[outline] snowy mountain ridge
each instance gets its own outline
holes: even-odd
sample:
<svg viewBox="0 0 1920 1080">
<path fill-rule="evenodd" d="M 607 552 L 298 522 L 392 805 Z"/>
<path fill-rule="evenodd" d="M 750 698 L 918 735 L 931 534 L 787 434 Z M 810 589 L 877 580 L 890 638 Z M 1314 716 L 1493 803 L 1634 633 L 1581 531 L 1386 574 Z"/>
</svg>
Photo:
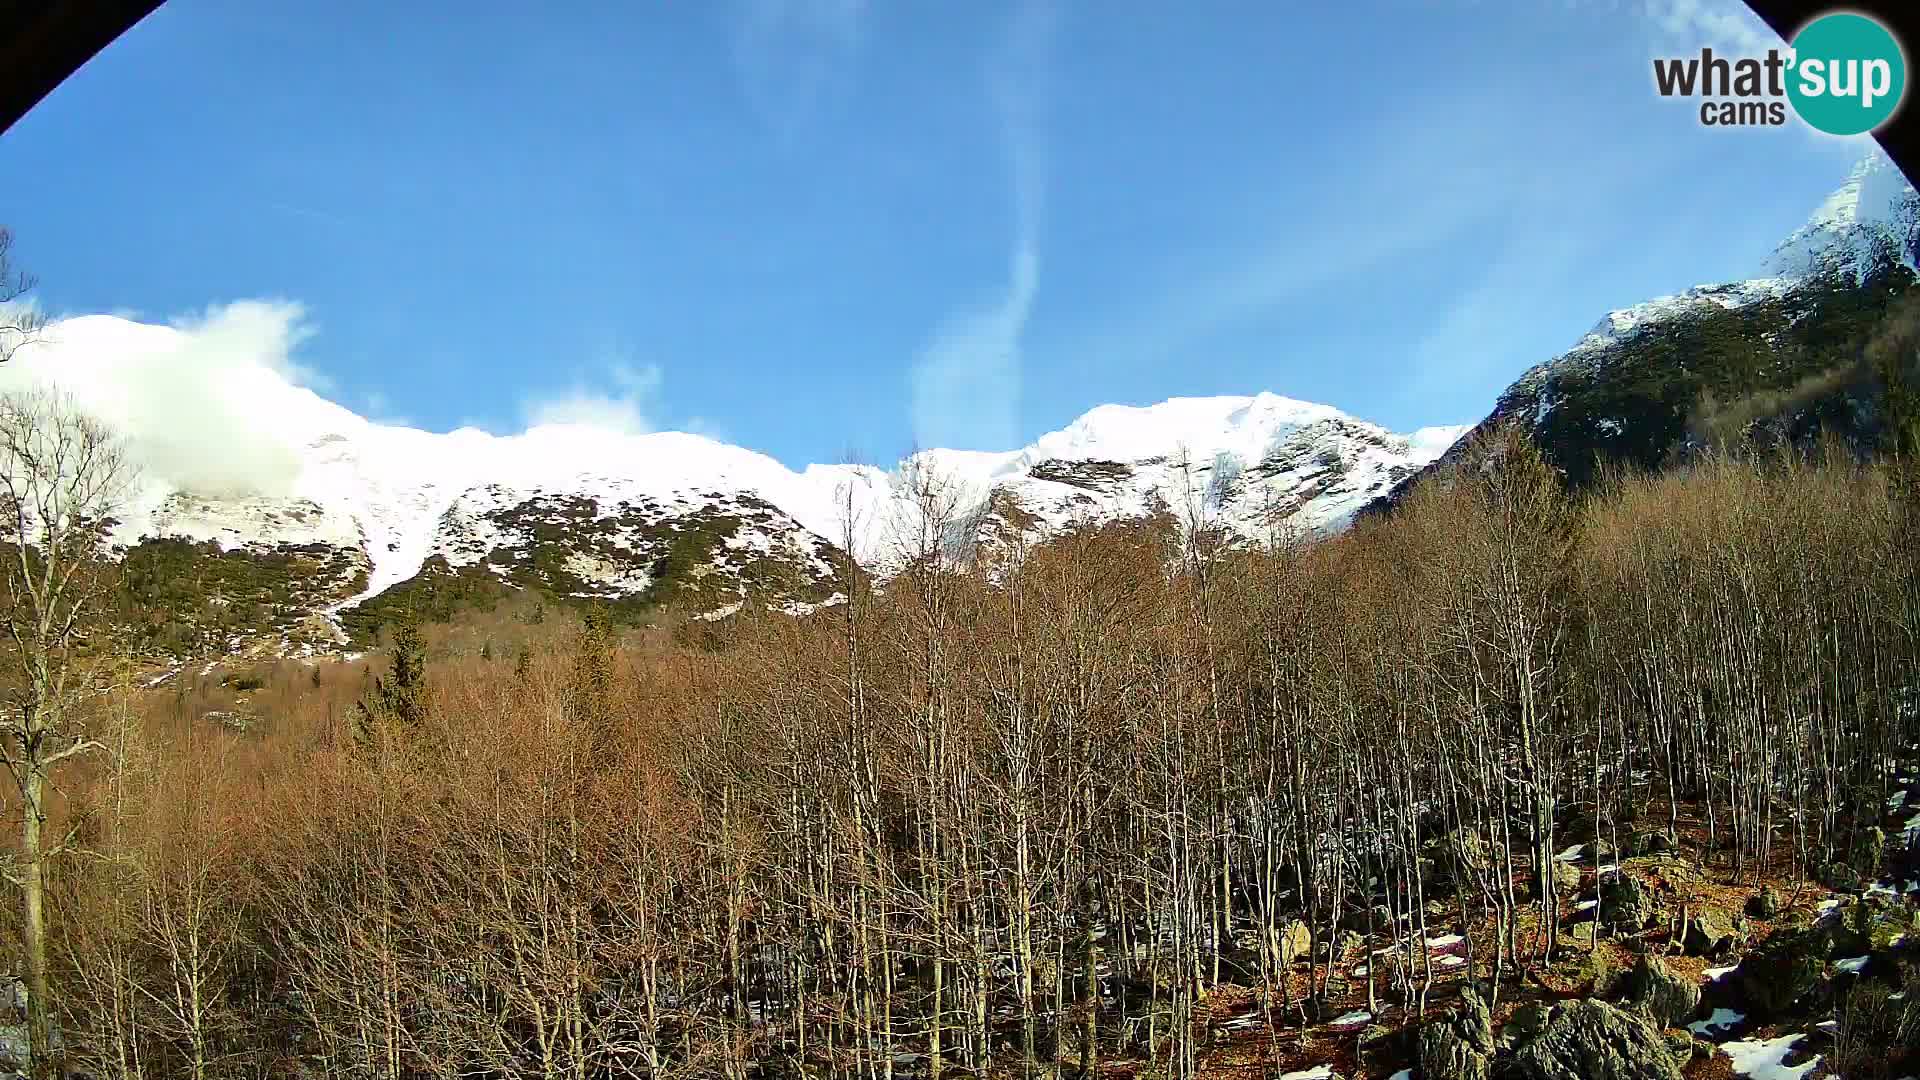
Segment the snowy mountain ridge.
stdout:
<svg viewBox="0 0 1920 1080">
<path fill-rule="evenodd" d="M 1761 265 L 1755 278 L 1727 283 L 1700 285 L 1674 295 L 1655 298 L 1609 312 L 1566 352 L 1532 368 L 1516 381 L 1515 388 L 1529 390 L 1552 372 L 1592 361 L 1617 343 L 1648 326 L 1713 304 L 1730 310 L 1781 297 L 1811 277 L 1822 274 L 1863 275 L 1882 254 L 1914 267 L 1920 249 L 1920 196 L 1887 156 L 1876 149 L 1855 164 L 1846 180 Z"/>
<path fill-rule="evenodd" d="M 1883 255 L 1913 267 L 1920 252 L 1920 196 L 1889 158 L 1877 149 L 1859 159 L 1844 182 L 1761 265 L 1756 277 L 1738 282 L 1701 285 L 1672 296 L 1660 297 L 1608 313 L 1566 353 L 1537 367 L 1535 371 L 1580 360 L 1601 351 L 1644 326 L 1708 304 L 1734 309 L 1782 296 L 1811 277 L 1823 274 L 1861 276 Z"/>
<path fill-rule="evenodd" d="M 1826 334 L 1801 320 L 1816 315 L 1821 293 L 1848 292 L 1874 274 L 1901 265 L 1911 272 L 1920 256 L 1920 193 L 1876 146 L 1853 166 L 1845 181 L 1744 280 L 1699 286 L 1609 312 L 1564 352 L 1526 370 L 1502 393 L 1476 431 L 1520 417 L 1559 467 L 1586 475 L 1599 460 L 1655 468 L 1676 443 L 1684 443 L 1691 412 L 1699 405 L 1700 364 L 1724 360 L 1711 343 L 1687 337 L 1688 328 L 1717 318 L 1728 336 L 1752 336 L 1749 347 L 1774 354 L 1768 369 L 1746 373 L 1761 380 L 1792 368 L 1798 376 L 1830 372 L 1848 358 L 1830 352 L 1846 340 L 1839 327 Z M 1465 437 L 1423 470 L 1422 475 L 1450 470 L 1464 458 L 1473 439 Z M 1715 389 L 1736 396 L 1762 388 L 1756 385 L 1732 385 Z M 1390 505 L 1412 485 L 1409 481 L 1379 505 Z"/>
<path fill-rule="evenodd" d="M 466 427 L 442 434 L 365 418 L 309 389 L 289 358 L 291 331 L 277 356 L 253 356 L 246 335 L 96 315 L 60 320 L 3 374 L 51 381 L 126 434 L 145 481 L 123 512 L 113 540 L 127 550 L 155 538 L 210 542 L 222 550 L 323 562 L 328 619 L 428 574 L 467 573 L 555 594 L 729 611 L 753 598 L 798 611 L 842 596 L 847 550 L 866 572 L 888 576 L 930 535 L 927 506 L 945 506 L 944 541 L 1044 539 L 1087 525 L 1163 514 L 1256 543 L 1283 531 L 1328 532 L 1452 454 L 1466 426 L 1432 427 L 1398 435 L 1332 407 L 1270 394 L 1175 398 L 1152 405 L 1102 405 L 1024 447 L 1003 451 L 925 450 L 891 468 L 815 464 L 796 470 L 750 449 L 679 431 L 630 434 L 583 425 L 547 424 L 506 436 Z M 1577 374 L 1602 369 L 1647 328 L 1702 310 L 1735 310 L 1786 296 L 1818 274 L 1860 275 L 1890 256 L 1911 266 L 1920 243 L 1920 197 L 1883 155 L 1870 155 L 1748 281 L 1704 286 L 1611 312 L 1565 353 L 1531 369 L 1502 395 L 1488 421 L 1525 410 L 1540 431 Z M 1617 436 L 1620 424 L 1600 417 L 1601 437 Z"/>
<path fill-rule="evenodd" d="M 753 450 L 682 432 L 627 434 L 580 425 L 546 425 L 508 436 L 467 428 L 441 434 L 369 420 L 258 364 L 243 371 L 247 416 L 266 418 L 255 432 L 216 412 L 157 424 L 101 363 L 163 363 L 184 347 L 182 330 L 110 316 L 85 316 L 54 323 L 30 363 L 92 412 L 128 432 L 131 455 L 143 466 L 143 482 L 121 516 L 113 541 L 128 548 L 150 537 L 210 541 L 225 550 L 346 552 L 365 575 L 358 588 L 330 604 L 335 616 L 442 563 L 449 569 L 480 568 L 509 583 L 608 598 L 660 595 L 670 576 L 698 579 L 697 606 L 727 608 L 757 588 L 792 606 L 833 601 L 839 551 L 848 545 L 863 569 L 884 576 L 903 561 L 925 524 L 917 480 L 943 484 L 955 519 L 1004 538 L 1012 528 L 1037 541 L 1077 526 L 1166 512 L 1219 525 L 1250 540 L 1280 529 L 1337 530 L 1362 506 L 1440 454 L 1464 428 L 1435 427 L 1401 436 L 1327 406 L 1272 395 L 1178 398 L 1148 406 L 1103 405 L 1023 448 L 999 453 L 929 449 L 894 468 L 814 464 L 797 471 Z M 178 424 L 208 429 L 235 426 L 233 447 L 216 440 L 214 456 L 259 462 L 232 477 L 209 473 L 182 442 Z"/>
</svg>

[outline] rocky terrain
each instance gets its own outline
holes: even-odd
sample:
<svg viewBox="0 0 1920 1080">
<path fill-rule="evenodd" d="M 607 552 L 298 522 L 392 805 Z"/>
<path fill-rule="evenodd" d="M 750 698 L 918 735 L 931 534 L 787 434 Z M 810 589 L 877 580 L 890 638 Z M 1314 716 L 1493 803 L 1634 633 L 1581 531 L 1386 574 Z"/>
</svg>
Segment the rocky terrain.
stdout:
<svg viewBox="0 0 1920 1080">
<path fill-rule="evenodd" d="M 1920 825 L 1906 804 L 1920 801 L 1920 768 L 1907 764 L 1883 820 L 1863 826 L 1857 846 L 1809 881 L 1778 867 L 1731 872 L 1697 807 L 1683 806 L 1670 834 L 1663 805 L 1648 807 L 1648 825 L 1619 839 L 1568 844 L 1556 860 L 1564 946 L 1553 964 L 1495 984 L 1464 975 L 1485 970 L 1497 947 L 1486 925 L 1430 902 L 1425 943 L 1411 954 L 1372 948 L 1359 932 L 1331 944 L 1331 955 L 1347 979 L 1331 978 L 1324 996 L 1303 980 L 1294 989 L 1310 1012 L 1304 1034 L 1287 1033 L 1284 1076 L 1300 1080 L 1477 1080 L 1502 1076 L 1538 1080 L 1661 1080 L 1737 1076 L 1766 1080 L 1895 1079 L 1920 1074 L 1920 852 L 1911 845 Z M 1265 1028 L 1251 997 L 1220 994 L 1209 1017 L 1219 1041 L 1207 1064 L 1218 1069 L 1264 1050 Z M 1428 981 L 1429 1018 L 1390 1026 L 1375 1022 L 1366 975 L 1385 967 L 1393 980 Z"/>
</svg>

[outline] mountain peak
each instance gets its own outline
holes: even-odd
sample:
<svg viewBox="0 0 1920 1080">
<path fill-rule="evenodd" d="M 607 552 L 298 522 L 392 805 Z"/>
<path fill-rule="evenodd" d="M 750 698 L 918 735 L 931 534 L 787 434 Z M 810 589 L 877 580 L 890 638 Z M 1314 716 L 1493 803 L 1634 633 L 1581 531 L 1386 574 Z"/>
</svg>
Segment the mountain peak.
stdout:
<svg viewBox="0 0 1920 1080">
<path fill-rule="evenodd" d="M 1878 146 L 1854 163 L 1847 177 L 1764 262 L 1759 276 L 1745 281 L 1697 286 L 1678 294 L 1658 297 L 1606 313 L 1566 353 L 1529 372 L 1522 381 L 1546 369 L 1606 351 L 1646 325 L 1709 305 L 1731 309 L 1782 296 L 1808 278 L 1824 274 L 1860 277 L 1883 255 L 1915 267 L 1920 251 L 1920 194 Z"/>
<path fill-rule="evenodd" d="M 1051 459 L 1085 460 L 1089 459 L 1138 460 L 1185 456 L 1200 462 L 1223 452 L 1256 459 L 1278 438 L 1315 420 L 1354 419 L 1332 407 L 1263 392 L 1255 395 L 1176 397 L 1147 405 L 1108 404 L 1094 408 L 1060 430 L 1043 435 L 1019 455 L 1026 462 Z"/>
<path fill-rule="evenodd" d="M 1915 263 L 1916 249 L 1920 249 L 1920 199 L 1911 183 L 1877 145 L 1854 165 L 1845 181 L 1826 198 L 1803 225 L 1790 235 L 1762 264 L 1761 277 L 1802 278 L 1825 272 L 1861 274 L 1882 251 L 1911 266 Z"/>
<path fill-rule="evenodd" d="M 1913 295 L 1912 278 L 1889 274 L 1889 287 L 1856 295 L 1867 274 L 1894 262 L 1912 269 L 1920 252 L 1920 193 L 1877 147 L 1854 164 L 1845 179 L 1771 255 L 1757 278 L 1696 287 L 1611 311 L 1564 352 L 1529 368 L 1504 390 L 1476 431 L 1517 420 L 1571 478 L 1584 484 L 1608 463 L 1655 469 L 1696 440 L 1696 421 L 1739 422 L 1739 410 L 1714 415 L 1702 402 L 1739 400 L 1763 411 L 1739 430 L 1744 435 L 1797 439 L 1811 431 L 1832 431 L 1863 446 L 1874 440 L 1874 419 L 1850 382 L 1834 393 L 1809 399 L 1806 388 L 1831 381 L 1850 341 L 1861 341 L 1897 295 Z M 1467 462 L 1471 436 L 1455 443 L 1422 473 L 1448 475 Z M 1390 506 L 1413 485 L 1410 479 L 1379 505 Z M 1691 327 L 1697 333 L 1664 333 Z"/>
</svg>

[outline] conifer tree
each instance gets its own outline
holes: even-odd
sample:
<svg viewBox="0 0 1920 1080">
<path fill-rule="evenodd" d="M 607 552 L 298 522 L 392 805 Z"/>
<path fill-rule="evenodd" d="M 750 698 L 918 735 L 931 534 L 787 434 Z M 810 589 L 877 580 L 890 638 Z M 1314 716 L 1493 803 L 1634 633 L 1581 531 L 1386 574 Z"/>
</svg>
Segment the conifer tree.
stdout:
<svg viewBox="0 0 1920 1080">
<path fill-rule="evenodd" d="M 614 668 L 615 634 L 610 613 L 602 606 L 596 605 L 586 612 L 582 632 L 575 651 L 571 684 L 568 688 L 571 709 L 576 720 L 586 726 L 596 739 L 603 738 L 611 722 L 614 709 Z"/>
<path fill-rule="evenodd" d="M 425 658 L 424 641 L 416 620 L 408 613 L 394 626 L 390 669 L 386 677 L 376 678 L 371 689 L 358 704 L 354 716 L 354 735 L 357 742 L 366 747 L 382 730 L 391 728 L 416 733 L 422 728 L 426 713 Z"/>
</svg>

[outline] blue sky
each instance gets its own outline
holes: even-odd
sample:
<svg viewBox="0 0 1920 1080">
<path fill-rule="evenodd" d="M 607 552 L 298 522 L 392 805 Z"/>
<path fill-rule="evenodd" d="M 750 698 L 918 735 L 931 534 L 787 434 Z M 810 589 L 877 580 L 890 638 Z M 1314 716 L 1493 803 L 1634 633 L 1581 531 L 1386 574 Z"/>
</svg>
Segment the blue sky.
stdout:
<svg viewBox="0 0 1920 1080">
<path fill-rule="evenodd" d="M 1397 429 L 1475 420 L 1520 370 L 1568 346 L 1607 310 L 1698 283 L 1743 277 L 1840 182 L 1863 147 L 1804 130 L 1704 130 L 1691 107 L 1653 94 L 1650 57 L 1755 43 L 1757 25 L 1734 0 L 1360 0 L 1328 5 L 1246 0 L 733 0 L 554 5 L 170 0 L 0 138 L 1 214 L 54 313 L 120 311 L 158 322 L 257 297 L 302 314 L 298 364 L 327 395 L 361 412 L 441 430 L 468 423 L 504 433 L 551 418 L 704 431 L 787 461 L 891 460 L 916 445 L 1005 450 L 1101 404 L 1265 390 L 1332 404 Z"/>
</svg>

